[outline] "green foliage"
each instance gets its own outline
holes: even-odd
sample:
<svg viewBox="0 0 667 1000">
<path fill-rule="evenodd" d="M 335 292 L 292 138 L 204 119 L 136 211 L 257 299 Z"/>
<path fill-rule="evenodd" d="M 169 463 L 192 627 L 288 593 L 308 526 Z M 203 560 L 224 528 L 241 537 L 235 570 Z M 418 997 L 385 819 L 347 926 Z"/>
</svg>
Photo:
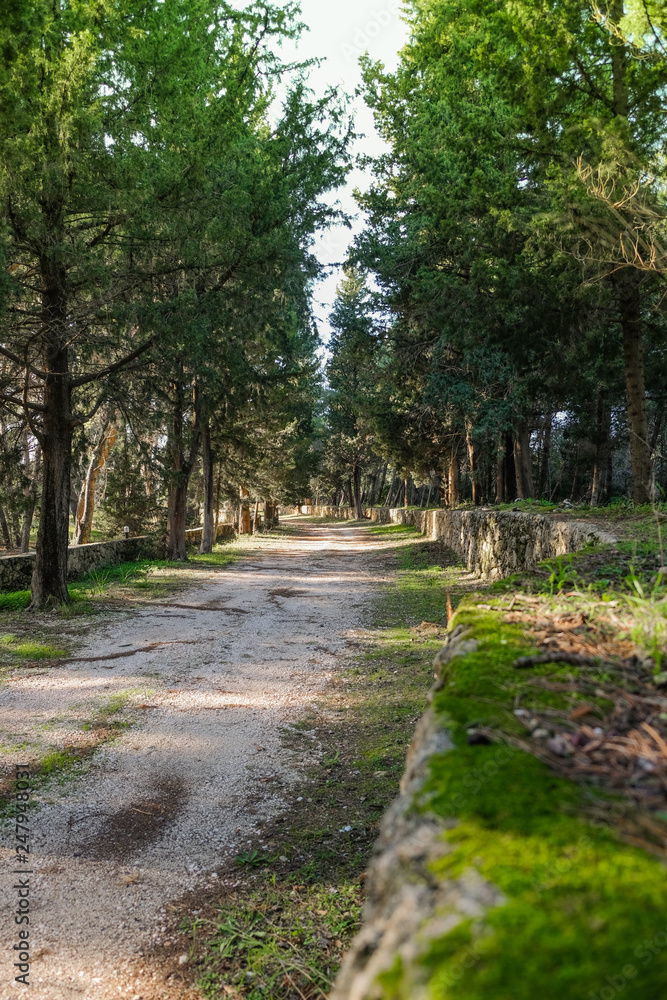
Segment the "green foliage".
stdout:
<svg viewBox="0 0 667 1000">
<path fill-rule="evenodd" d="M 487 501 L 496 495 L 496 462 L 508 464 L 506 435 L 519 442 L 522 427 L 553 433 L 560 456 L 549 484 L 547 445 L 532 495 L 567 494 L 569 486 L 591 493 L 593 463 L 607 464 L 610 446 L 626 441 L 621 333 L 627 309 L 620 301 L 631 285 L 640 287 L 637 323 L 646 329 L 648 408 L 659 433 L 665 401 L 660 372 L 664 362 L 664 319 L 647 230 L 664 214 L 664 118 L 661 95 L 667 76 L 659 25 L 639 58 L 631 45 L 627 52 L 613 22 L 619 5 L 600 5 L 602 16 L 595 20 L 593 5 L 570 0 L 502 4 L 478 0 L 415 0 L 407 5 L 411 34 L 395 73 L 364 59 L 365 96 L 389 150 L 371 163 L 376 181 L 359 199 L 369 225 L 357 239 L 352 259 L 373 277 L 379 289 L 375 305 L 387 333 L 376 362 L 378 388 L 365 407 L 382 453 L 398 467 L 425 473 L 462 465 Z M 510 498 L 531 496 L 529 478 Z M 632 427 L 631 439 L 649 437 L 645 425 Z M 643 404 L 640 397 L 629 411 L 630 422 Z M 634 30 L 644 14 L 634 5 Z M 639 384 L 643 377 L 639 359 L 633 365 Z M 635 266 L 647 269 L 641 280 Z M 512 493 L 511 483 L 497 493 Z"/>
<path fill-rule="evenodd" d="M 30 603 L 31 595 L 29 590 L 24 591 L 4 592 L 0 594 L 0 610 L 7 611 L 16 611 L 25 610 Z"/>
</svg>

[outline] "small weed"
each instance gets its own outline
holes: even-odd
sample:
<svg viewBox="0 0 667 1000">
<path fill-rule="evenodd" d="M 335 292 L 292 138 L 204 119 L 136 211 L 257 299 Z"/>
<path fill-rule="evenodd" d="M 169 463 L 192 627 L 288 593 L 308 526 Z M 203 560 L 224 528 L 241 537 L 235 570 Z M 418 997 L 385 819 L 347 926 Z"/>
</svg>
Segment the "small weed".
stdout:
<svg viewBox="0 0 667 1000">
<path fill-rule="evenodd" d="M 91 596 L 102 596 L 104 593 L 110 578 L 110 571 L 102 570 L 93 570 L 88 575 L 85 580 L 88 586 L 88 591 Z"/>
<path fill-rule="evenodd" d="M 579 576 L 576 570 L 573 566 L 573 556 L 571 555 L 566 559 L 560 557 L 555 564 L 545 561 L 544 566 L 549 572 L 549 583 L 551 596 L 553 596 L 555 591 L 559 594 L 566 586 L 572 588 L 576 586 L 579 580 Z"/>
<path fill-rule="evenodd" d="M 103 717 L 110 717 L 121 712 L 126 705 L 128 700 L 128 695 L 125 693 L 119 693 L 114 695 L 102 706 L 97 709 L 97 713 Z"/>
<path fill-rule="evenodd" d="M 268 863 L 270 859 L 264 855 L 260 855 L 257 850 L 250 851 L 246 850 L 241 854 L 236 856 L 236 861 L 239 865 L 244 866 L 258 867 Z"/>
</svg>

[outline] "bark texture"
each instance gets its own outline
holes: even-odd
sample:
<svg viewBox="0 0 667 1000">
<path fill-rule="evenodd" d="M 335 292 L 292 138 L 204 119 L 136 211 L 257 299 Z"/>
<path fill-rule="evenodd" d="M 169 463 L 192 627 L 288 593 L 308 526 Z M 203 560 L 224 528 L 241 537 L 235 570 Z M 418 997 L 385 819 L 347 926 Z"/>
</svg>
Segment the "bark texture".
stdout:
<svg viewBox="0 0 667 1000">
<path fill-rule="evenodd" d="M 199 551 L 203 554 L 212 552 L 217 525 L 214 515 L 214 477 L 213 458 L 211 446 L 210 423 L 207 419 L 203 424 L 201 444 L 202 452 L 202 467 L 204 483 L 204 501 L 202 538 Z"/>
<path fill-rule="evenodd" d="M 88 544 L 90 540 L 94 513 L 96 486 L 99 475 L 105 465 L 116 438 L 116 430 L 106 424 L 91 457 L 85 478 L 81 488 L 77 509 L 74 533 L 74 541 L 76 545 Z"/>
</svg>

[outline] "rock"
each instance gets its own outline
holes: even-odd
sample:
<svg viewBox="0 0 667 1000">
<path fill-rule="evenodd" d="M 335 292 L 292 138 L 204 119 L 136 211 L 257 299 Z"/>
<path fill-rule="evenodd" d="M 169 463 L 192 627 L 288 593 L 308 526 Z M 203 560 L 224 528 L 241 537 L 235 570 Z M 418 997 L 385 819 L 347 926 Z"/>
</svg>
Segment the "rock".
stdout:
<svg viewBox="0 0 667 1000">
<path fill-rule="evenodd" d="M 543 728 L 538 728 L 533 731 L 532 735 L 537 739 L 545 739 L 549 737 L 549 731 Z"/>
<path fill-rule="evenodd" d="M 566 738 L 561 735 L 556 735 L 556 736 L 548 740 L 547 745 L 550 750 L 557 755 L 563 757 L 570 756 L 573 751 L 572 745 Z"/>
<path fill-rule="evenodd" d="M 504 903 L 503 894 L 473 869 L 464 870 L 456 879 L 434 880 L 432 865 L 453 850 L 442 835 L 453 825 L 413 807 L 429 775 L 431 757 L 452 748 L 451 740 L 433 711 L 429 710 L 419 723 L 409 752 L 399 798 L 392 804 L 383 821 L 366 882 L 365 923 L 344 960 L 330 1000 L 359 1000 L 377 996 L 377 977 L 389 972 L 400 961 L 407 977 L 402 996 L 425 998 L 428 979 L 427 965 L 421 961 L 428 953 L 431 943 L 464 923 L 481 920 L 487 911 Z"/>
<path fill-rule="evenodd" d="M 189 958 L 187 954 L 181 954 L 183 955 L 179 956 L 178 962 L 179 966 L 183 966 L 187 964 L 189 960 Z"/>
<path fill-rule="evenodd" d="M 492 740 L 485 734 L 475 730 L 468 730 L 467 735 L 467 743 L 472 746 L 481 745 L 492 745 Z"/>
</svg>

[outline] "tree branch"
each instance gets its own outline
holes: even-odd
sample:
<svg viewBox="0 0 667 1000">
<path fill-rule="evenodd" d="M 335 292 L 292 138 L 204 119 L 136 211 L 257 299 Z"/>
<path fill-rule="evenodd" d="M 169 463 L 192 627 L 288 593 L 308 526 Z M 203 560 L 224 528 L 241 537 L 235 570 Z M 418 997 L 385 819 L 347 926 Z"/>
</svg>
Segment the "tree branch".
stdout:
<svg viewBox="0 0 667 1000">
<path fill-rule="evenodd" d="M 149 349 L 153 344 L 153 338 L 151 338 L 130 354 L 116 362 L 102 369 L 96 373 L 89 374 L 72 380 L 71 385 L 72 389 L 86 385 L 105 377 L 123 368 L 139 357 Z"/>
<path fill-rule="evenodd" d="M 31 373 L 42 379 L 47 377 L 48 373 L 35 368 L 17 355 L 0 345 L 0 355 L 6 357 L 22 369 L 30 370 Z"/>
</svg>

